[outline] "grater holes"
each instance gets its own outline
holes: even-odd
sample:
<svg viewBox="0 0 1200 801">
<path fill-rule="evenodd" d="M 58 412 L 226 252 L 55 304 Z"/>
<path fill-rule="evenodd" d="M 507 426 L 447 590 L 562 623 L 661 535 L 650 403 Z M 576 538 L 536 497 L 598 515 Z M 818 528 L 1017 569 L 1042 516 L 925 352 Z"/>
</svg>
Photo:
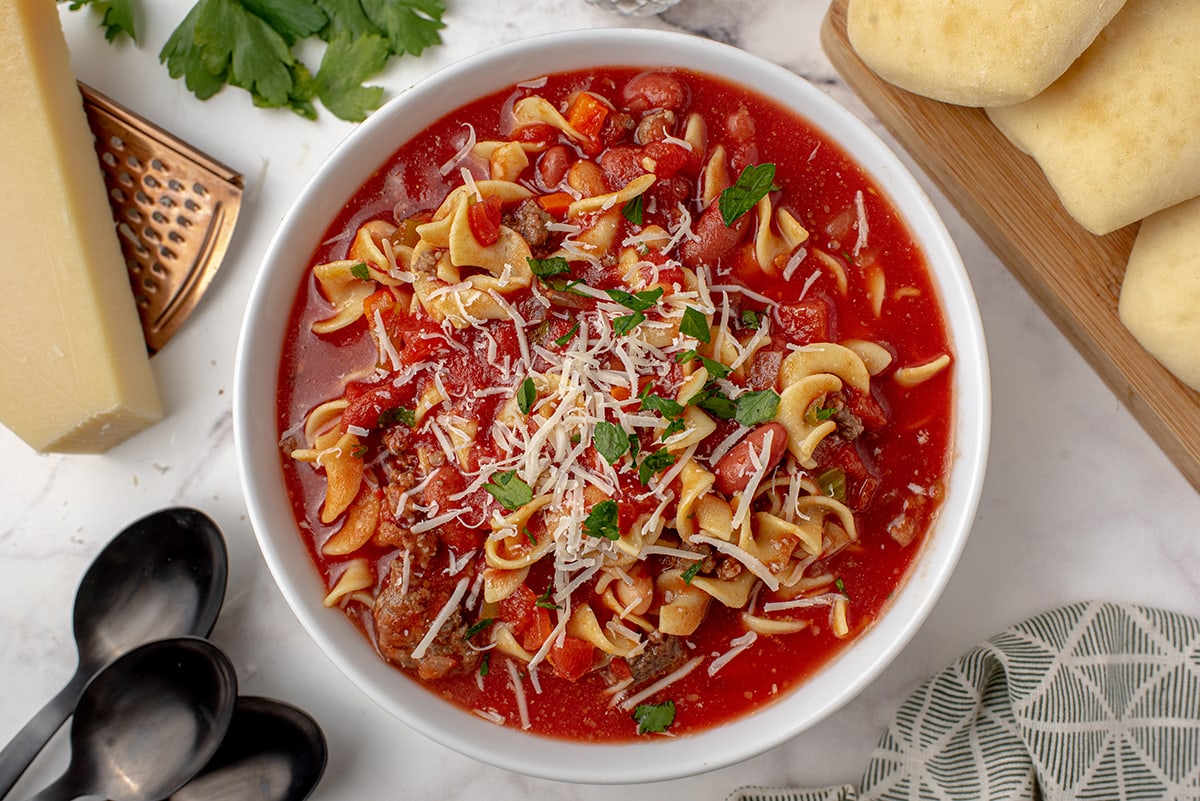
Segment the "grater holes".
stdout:
<svg viewBox="0 0 1200 801">
<path fill-rule="evenodd" d="M 198 182 L 194 182 L 192 188 L 193 193 L 197 195 L 202 197 L 208 195 L 208 191 L 203 185 Z"/>
<path fill-rule="evenodd" d="M 135 183 L 129 173 L 125 171 L 122 171 L 117 174 L 117 181 L 123 186 L 132 189 Z"/>
<path fill-rule="evenodd" d="M 161 184 L 153 175 L 148 174 L 142 177 L 143 183 L 148 187 L 152 189 L 156 189 L 160 188 Z"/>
<path fill-rule="evenodd" d="M 135 195 L 136 202 L 143 205 L 151 205 L 152 201 L 148 195 L 143 191 L 139 189 Z"/>
<path fill-rule="evenodd" d="M 166 267 L 159 261 L 157 260 L 151 263 L 150 268 L 152 272 L 158 275 L 165 275 L 167 271 Z"/>
<path fill-rule="evenodd" d="M 142 167 L 140 160 L 136 156 L 131 154 L 125 158 L 125 163 L 131 170 L 141 171 Z"/>
<path fill-rule="evenodd" d="M 116 135 L 111 135 L 108 141 L 109 146 L 116 150 L 121 151 L 125 149 L 125 141 Z"/>
<path fill-rule="evenodd" d="M 130 206 L 124 208 L 126 218 L 135 225 L 140 225 L 143 221 L 142 213 L 135 207 Z"/>
<path fill-rule="evenodd" d="M 168 239 L 172 242 L 178 245 L 183 245 L 185 242 L 184 238 L 176 231 L 172 230 L 168 232 Z"/>
<path fill-rule="evenodd" d="M 113 187 L 110 191 L 110 195 L 114 201 L 120 204 L 124 204 L 126 196 L 119 187 Z"/>
<path fill-rule="evenodd" d="M 151 213 L 151 217 L 153 221 L 161 225 L 169 224 L 167 218 L 160 210 L 155 210 Z"/>
<path fill-rule="evenodd" d="M 142 230 L 142 236 L 144 240 L 159 242 L 161 241 L 161 237 L 153 227 L 147 225 Z"/>
<path fill-rule="evenodd" d="M 162 162 L 160 158 L 155 157 L 151 160 L 150 165 L 155 171 L 164 172 L 168 172 L 166 165 Z"/>
<path fill-rule="evenodd" d="M 106 150 L 101 155 L 102 162 L 107 166 L 111 168 L 116 166 L 118 162 L 115 156 L 111 152 Z"/>
<path fill-rule="evenodd" d="M 193 212 L 200 212 L 200 207 L 195 201 L 190 198 L 185 200 L 184 205 L 187 210 Z"/>
<path fill-rule="evenodd" d="M 187 217 L 181 214 L 176 216 L 176 224 L 183 228 L 190 228 L 193 224 L 191 220 Z"/>
<path fill-rule="evenodd" d="M 177 180 L 172 178 L 168 182 L 168 186 L 172 191 L 176 192 L 180 192 L 184 191 L 184 185 Z"/>
<path fill-rule="evenodd" d="M 177 254 L 167 246 L 164 245 L 159 248 L 159 253 L 162 258 L 166 260 L 173 261 L 177 260 Z"/>
</svg>

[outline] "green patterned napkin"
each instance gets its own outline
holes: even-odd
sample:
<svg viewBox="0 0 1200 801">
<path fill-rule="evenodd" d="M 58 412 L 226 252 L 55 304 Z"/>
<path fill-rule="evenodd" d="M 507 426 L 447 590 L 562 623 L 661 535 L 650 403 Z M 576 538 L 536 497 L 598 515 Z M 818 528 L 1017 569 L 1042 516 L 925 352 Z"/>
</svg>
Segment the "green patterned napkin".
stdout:
<svg viewBox="0 0 1200 801">
<path fill-rule="evenodd" d="M 1156 799 L 1200 799 L 1200 620 L 1174 613 L 1128 605 L 1095 602 L 1077 604 L 1040 615 L 987 640 L 924 684 L 903 704 L 877 746 L 859 785 L 814 790 L 742 788 L 729 801 L 865 801 L 869 799 Z"/>
</svg>

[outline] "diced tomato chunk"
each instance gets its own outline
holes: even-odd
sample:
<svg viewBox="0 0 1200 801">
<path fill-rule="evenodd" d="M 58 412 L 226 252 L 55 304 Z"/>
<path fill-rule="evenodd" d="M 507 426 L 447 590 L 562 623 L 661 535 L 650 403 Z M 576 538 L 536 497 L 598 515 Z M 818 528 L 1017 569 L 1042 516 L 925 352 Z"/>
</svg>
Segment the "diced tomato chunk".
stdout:
<svg viewBox="0 0 1200 801">
<path fill-rule="evenodd" d="M 846 480 L 847 504 L 852 510 L 860 511 L 868 507 L 881 483 L 877 468 L 867 462 L 854 443 L 840 438 L 829 437 L 821 442 L 814 454 L 819 466 L 818 472 L 832 468 L 840 469 L 845 475 Z"/>
<path fill-rule="evenodd" d="M 423 493 L 423 501 L 426 506 L 436 505 L 439 510 L 454 509 L 463 502 L 452 497 L 464 492 L 466 482 L 463 476 L 456 467 L 446 464 L 435 470 L 426 484 Z M 440 538 L 454 553 L 460 555 L 479 548 L 482 544 L 483 534 L 478 530 L 470 528 L 459 519 L 454 518 L 440 525 L 437 530 Z"/>
<path fill-rule="evenodd" d="M 643 156 L 653 162 L 653 172 L 660 179 L 672 178 L 678 172 L 683 171 L 691 166 L 693 158 L 690 152 L 679 145 L 672 142 L 659 142 L 655 141 L 643 146 Z"/>
<path fill-rule="evenodd" d="M 829 302 L 821 297 L 814 296 L 795 303 L 781 304 L 775 308 L 774 315 L 782 330 L 784 336 L 788 342 L 803 345 L 818 341 L 829 341 L 831 337 L 831 308 Z"/>
<path fill-rule="evenodd" d="M 377 428 L 381 414 L 404 405 L 405 398 L 400 389 L 387 382 L 381 385 L 363 389 L 360 384 L 348 386 L 346 392 L 349 402 L 341 417 L 341 428 L 344 433 L 351 426 L 369 430 Z"/>
<path fill-rule="evenodd" d="M 851 412 L 859 418 L 867 431 L 876 431 L 882 428 L 888 422 L 889 416 L 886 410 L 878 400 L 870 393 L 861 393 L 850 388 L 846 388 L 847 405 Z"/>
<path fill-rule="evenodd" d="M 468 222 L 473 236 L 480 245 L 487 247 L 496 243 L 500 236 L 500 228 L 502 216 L 502 202 L 499 196 L 492 195 L 480 202 L 473 203 L 468 209 Z"/>
<path fill-rule="evenodd" d="M 550 619 L 549 611 L 545 608 L 535 605 L 533 612 L 532 625 L 525 631 L 521 646 L 527 651 L 534 652 L 541 648 L 553 631 L 553 625 Z"/>
<path fill-rule="evenodd" d="M 499 602 L 499 618 L 509 624 L 515 636 L 521 636 L 533 623 L 537 597 L 526 585 L 522 584 L 511 594 Z"/>
<path fill-rule="evenodd" d="M 513 131 L 510 137 L 512 141 L 549 146 L 557 140 L 558 134 L 558 129 L 546 123 L 533 123 L 519 128 Z"/>
<path fill-rule="evenodd" d="M 588 672 L 593 664 L 593 656 L 594 648 L 591 643 L 581 639 L 565 635 L 560 642 L 556 642 L 548 653 L 547 658 L 559 676 L 573 682 Z"/>
</svg>

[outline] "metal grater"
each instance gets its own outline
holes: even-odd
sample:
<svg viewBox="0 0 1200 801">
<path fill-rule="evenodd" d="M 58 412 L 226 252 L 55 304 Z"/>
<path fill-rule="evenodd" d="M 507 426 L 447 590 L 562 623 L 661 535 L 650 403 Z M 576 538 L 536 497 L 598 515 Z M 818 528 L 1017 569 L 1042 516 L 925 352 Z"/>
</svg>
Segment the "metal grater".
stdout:
<svg viewBox="0 0 1200 801">
<path fill-rule="evenodd" d="M 148 121 L 81 83 L 85 112 L 91 128 L 132 289 L 150 354 L 159 351 L 191 313 L 216 273 L 227 250 L 240 207 L 243 189 L 241 176 Z"/>
</svg>

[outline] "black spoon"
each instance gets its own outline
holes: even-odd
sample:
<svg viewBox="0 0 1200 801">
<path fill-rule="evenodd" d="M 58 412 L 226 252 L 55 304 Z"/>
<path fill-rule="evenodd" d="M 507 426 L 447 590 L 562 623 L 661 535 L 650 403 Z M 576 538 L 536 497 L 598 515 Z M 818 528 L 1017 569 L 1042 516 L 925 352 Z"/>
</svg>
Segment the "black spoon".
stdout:
<svg viewBox="0 0 1200 801">
<path fill-rule="evenodd" d="M 238 697 L 226 737 L 213 759 L 197 776 L 170 797 L 169 801 L 305 801 L 324 773 L 327 757 L 326 741 L 317 723 L 303 711 L 276 700 L 254 696 Z"/>
<path fill-rule="evenodd" d="M 189 508 L 168 508 L 141 518 L 122 531 L 104 548 L 82 578 L 75 597 L 74 630 L 78 653 L 78 667 L 66 686 L 33 717 L 0 754 L 0 798 L 4 797 L 75 707 L 87 682 L 116 658 L 149 641 L 185 635 L 206 636 L 212 629 L 224 598 L 228 566 L 226 546 L 217 525 L 203 513 Z"/>
<path fill-rule="evenodd" d="M 231 721 L 237 697 L 237 676 L 228 658 L 208 641 L 196 638 L 178 638 L 151 642 L 127 653 L 99 672 L 82 693 L 70 727 L 71 761 L 63 774 L 29 801 L 64 801 L 95 794 L 114 801 L 155 801 L 171 794 L 197 774 L 216 753 Z"/>
</svg>

